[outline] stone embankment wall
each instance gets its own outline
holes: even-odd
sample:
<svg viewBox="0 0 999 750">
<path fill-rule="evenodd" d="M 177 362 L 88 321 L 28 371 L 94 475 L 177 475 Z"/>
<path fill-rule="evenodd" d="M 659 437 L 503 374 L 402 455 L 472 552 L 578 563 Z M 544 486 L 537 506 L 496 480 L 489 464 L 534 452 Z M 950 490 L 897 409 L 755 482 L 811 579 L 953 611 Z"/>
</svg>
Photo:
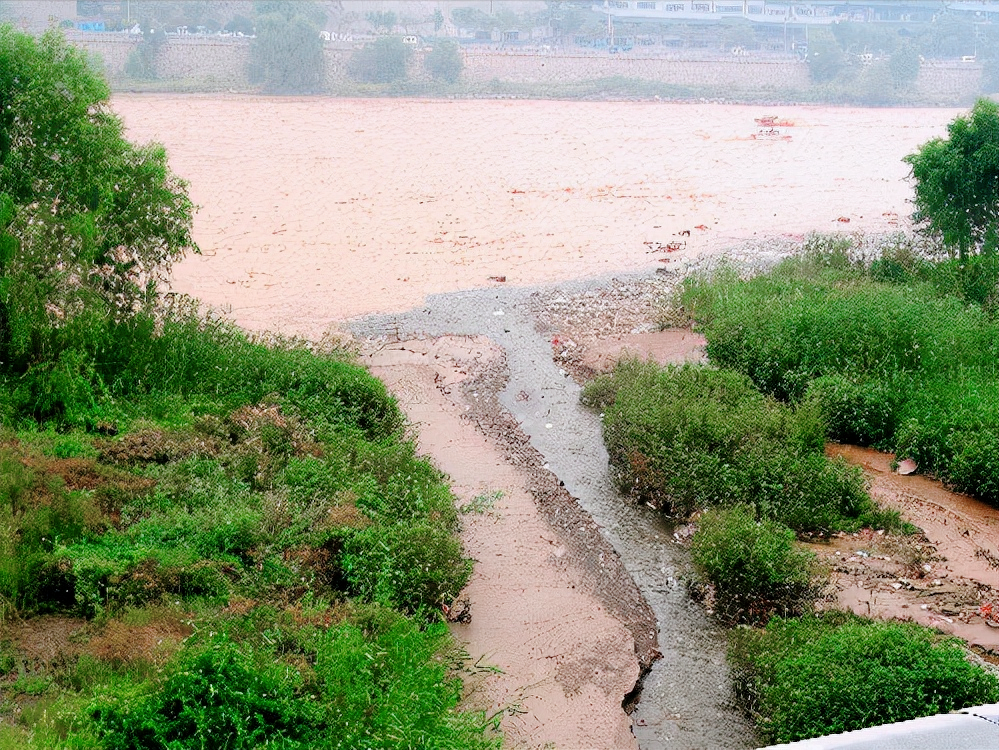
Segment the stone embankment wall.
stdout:
<svg viewBox="0 0 999 750">
<path fill-rule="evenodd" d="M 245 88 L 248 84 L 246 70 L 249 57 L 249 43 L 246 39 L 189 36 L 185 37 L 169 37 L 160 49 L 156 62 L 157 73 L 160 80 L 181 82 L 188 81 L 197 82 L 210 87 L 226 88 L 230 87 Z M 142 40 L 136 36 L 121 34 L 94 34 L 69 35 L 70 41 L 101 58 L 106 72 L 113 83 L 125 81 L 125 67 L 129 56 Z"/>
<path fill-rule="evenodd" d="M 956 61 L 925 62 L 921 67 L 915 88 L 918 96 L 925 101 L 944 104 L 955 102 L 967 102 L 979 94 L 982 84 L 982 64 Z"/>
<path fill-rule="evenodd" d="M 472 49 L 464 51 L 466 81 L 478 82 L 501 81 L 526 84 L 557 84 L 613 77 L 622 77 L 690 87 L 702 86 L 739 92 L 765 89 L 788 92 L 805 90 L 809 85 L 808 65 L 794 59 L 763 59 L 750 57 L 702 59 L 630 54 L 621 55 L 541 52 L 534 54 Z M 246 73 L 250 40 L 219 37 L 171 36 L 163 46 L 156 61 L 159 80 L 185 82 L 201 88 L 246 90 L 249 86 Z M 942 104 L 971 101 L 980 88 L 982 71 L 979 63 L 955 62 L 929 62 L 923 65 L 916 83 L 916 95 L 924 101 Z M 139 38 L 119 34 L 75 33 L 70 35 L 71 42 L 103 58 L 106 71 L 114 84 L 126 82 L 124 71 L 129 54 L 140 44 Z M 327 80 L 332 83 L 344 80 L 351 51 L 331 43 L 325 50 Z M 422 53 L 417 53 L 411 67 L 415 75 L 422 76 Z"/>
<path fill-rule="evenodd" d="M 790 90 L 806 88 L 810 82 L 806 63 L 795 60 L 771 60 L 742 57 L 730 59 L 678 59 L 667 56 L 640 56 L 629 54 L 543 54 L 533 55 L 470 51 L 465 54 L 465 77 L 477 81 L 488 81 L 494 79 L 519 83 L 551 83 L 581 81 L 618 76 L 684 86 L 705 86 L 746 90 L 759 88 Z"/>
</svg>

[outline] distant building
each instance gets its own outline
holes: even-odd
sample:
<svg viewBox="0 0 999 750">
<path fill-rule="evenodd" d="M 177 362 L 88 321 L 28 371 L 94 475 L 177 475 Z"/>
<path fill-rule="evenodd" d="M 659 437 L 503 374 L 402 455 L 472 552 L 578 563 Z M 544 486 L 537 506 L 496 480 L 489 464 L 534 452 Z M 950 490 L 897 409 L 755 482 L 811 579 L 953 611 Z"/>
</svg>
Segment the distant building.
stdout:
<svg viewBox="0 0 999 750">
<path fill-rule="evenodd" d="M 845 2 L 833 0 L 813 0 L 809 2 L 778 2 L 765 0 L 604 0 L 592 4 L 591 9 L 612 19 L 631 22 L 640 21 L 673 21 L 689 23 L 716 23 L 729 20 L 742 19 L 761 24 L 798 25 L 802 26 L 827 25 L 844 21 L 883 23 L 898 23 L 902 22 L 929 23 L 942 11 L 974 16 L 977 20 L 999 22 L 999 2 L 949 2 L 938 0 L 887 2 Z"/>
<path fill-rule="evenodd" d="M 63 21 L 75 22 L 77 11 L 77 2 L 73 0 L 11 0 L 3 3 L 0 13 L 2 20 L 10 22 L 20 29 L 32 32 L 38 32 L 43 31 L 52 25 L 59 26 Z"/>
</svg>

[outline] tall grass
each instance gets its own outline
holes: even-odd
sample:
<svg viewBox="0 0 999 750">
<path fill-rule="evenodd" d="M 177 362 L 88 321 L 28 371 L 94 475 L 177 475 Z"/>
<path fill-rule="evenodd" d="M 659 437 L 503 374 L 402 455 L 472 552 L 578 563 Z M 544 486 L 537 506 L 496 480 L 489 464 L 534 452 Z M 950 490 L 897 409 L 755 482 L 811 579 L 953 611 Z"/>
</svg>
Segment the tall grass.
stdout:
<svg viewBox="0 0 999 750">
<path fill-rule="evenodd" d="M 173 410 L 223 413 L 275 394 L 287 410 L 314 423 L 356 426 L 374 439 L 396 433 L 404 420 L 381 383 L 340 355 L 316 356 L 303 341 L 277 339 L 268 345 L 251 341 L 246 334 L 224 319 L 200 316 L 190 303 L 182 301 L 158 313 L 140 313 L 120 321 L 89 315 L 75 316 L 66 326 L 48 331 L 47 357 L 20 371 L 1 373 L 5 389 L 1 414 L 8 423 L 24 419 L 91 428 L 99 423 L 150 411 L 167 417 Z"/>
<path fill-rule="evenodd" d="M 765 274 L 743 280 L 732 267 L 686 280 L 680 299 L 706 336 L 708 357 L 717 365 L 746 374 L 760 390 L 782 400 L 817 407 L 827 422 L 831 439 L 870 445 L 916 459 L 921 469 L 987 501 L 999 504 L 999 465 L 994 460 L 999 439 L 999 320 L 996 316 L 996 258 L 978 258 L 962 273 L 949 261 L 932 261 L 897 248 L 866 263 L 850 256 L 848 249 L 819 242 Z"/>
<path fill-rule="evenodd" d="M 605 408 L 604 437 L 620 489 L 641 501 L 680 515 L 716 505 L 744 504 L 754 508 L 762 518 L 777 521 L 799 532 L 855 528 L 867 522 L 892 522 L 881 516 L 867 494 L 860 470 L 824 457 L 824 424 L 817 410 L 806 406 L 793 408 L 760 394 L 747 377 L 734 372 L 694 365 L 661 368 L 652 363 L 620 362 L 614 373 L 585 387 L 583 401 Z"/>
<path fill-rule="evenodd" d="M 729 508 L 708 509 L 697 521 L 697 528 L 691 542 L 692 561 L 702 578 L 714 587 L 714 610 L 727 620 L 754 623 L 767 620 L 774 613 L 786 616 L 798 613 L 811 606 L 810 596 L 819 578 L 814 554 L 796 546 L 794 531 L 774 521 L 757 522 L 753 508 L 743 505 L 736 505 Z"/>
<path fill-rule="evenodd" d="M 950 711 L 999 699 L 999 682 L 995 675 L 969 662 L 959 641 L 913 623 L 877 622 L 836 611 L 794 619 L 774 619 L 762 630 L 741 629 L 734 633 L 730 654 L 743 696 L 755 713 L 761 730 L 775 742 L 788 742 Z"/>
<path fill-rule="evenodd" d="M 115 322 L 81 315 L 46 333 L 48 358 L 0 377 L 0 601 L 8 618 L 50 613 L 87 619 L 90 624 L 69 658 L 33 662 L 18 643 L 11 644 L 16 660 L 32 664 L 32 695 L 12 693 L 29 746 L 128 748 L 207 747 L 497 747 L 499 739 L 482 713 L 459 711 L 461 661 L 439 614 L 465 586 L 472 567 L 455 535 L 459 518 L 444 476 L 416 454 L 399 409 L 382 384 L 340 352 L 318 353 L 299 341 L 255 342 L 227 322 L 199 316 L 187 305 Z"/>
</svg>

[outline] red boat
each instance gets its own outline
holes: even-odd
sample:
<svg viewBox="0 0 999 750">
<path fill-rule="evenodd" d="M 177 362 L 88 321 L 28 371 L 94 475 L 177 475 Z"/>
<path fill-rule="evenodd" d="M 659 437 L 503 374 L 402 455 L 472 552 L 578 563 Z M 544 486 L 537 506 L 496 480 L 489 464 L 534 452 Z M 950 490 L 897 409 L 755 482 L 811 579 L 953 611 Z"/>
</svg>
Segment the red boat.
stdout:
<svg viewBox="0 0 999 750">
<path fill-rule="evenodd" d="M 755 118 L 755 121 L 759 126 L 768 128 L 783 127 L 792 127 L 796 124 L 792 120 L 780 119 L 776 116 L 767 116 L 760 118 Z"/>
</svg>

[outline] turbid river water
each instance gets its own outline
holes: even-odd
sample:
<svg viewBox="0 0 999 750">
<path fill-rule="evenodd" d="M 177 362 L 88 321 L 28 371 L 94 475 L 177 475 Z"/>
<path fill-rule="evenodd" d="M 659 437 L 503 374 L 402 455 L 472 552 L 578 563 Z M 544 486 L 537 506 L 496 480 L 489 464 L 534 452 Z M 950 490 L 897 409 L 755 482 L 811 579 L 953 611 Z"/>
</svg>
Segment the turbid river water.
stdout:
<svg viewBox="0 0 999 750">
<path fill-rule="evenodd" d="M 406 310 L 418 306 L 427 294 L 490 286 L 490 277 L 503 276 L 509 285 L 532 285 L 624 271 L 653 270 L 663 259 L 686 258 L 766 234 L 798 235 L 815 230 L 888 230 L 911 211 L 911 191 L 902 157 L 933 136 L 942 135 L 956 111 L 624 102 L 347 100 L 155 95 L 115 97 L 131 138 L 165 143 L 173 169 L 191 182 L 191 196 L 200 207 L 194 234 L 204 253 L 175 268 L 176 288 L 228 309 L 237 321 L 251 328 L 293 330 L 315 334 L 333 322 L 363 314 Z M 756 140 L 759 119 L 769 114 L 795 122 L 783 131 L 791 140 Z M 652 251 L 674 241 L 683 249 L 669 256 Z"/>
<path fill-rule="evenodd" d="M 641 748 L 748 747 L 753 734 L 732 703 L 721 632 L 678 581 L 686 555 L 654 513 L 621 504 L 609 479 L 598 417 L 578 407 L 578 388 L 552 361 L 551 340 L 540 332 L 528 291 L 540 285 L 591 288 L 615 274 L 645 274 L 749 240 L 799 238 L 809 231 L 888 231 L 905 223 L 911 190 L 901 158 L 929 138 L 943 134 L 955 111 L 741 106 L 708 104 L 288 99 L 162 95 L 115 97 L 131 138 L 165 143 L 173 169 L 190 182 L 192 198 L 201 206 L 194 232 L 203 252 L 177 265 L 173 286 L 227 312 L 246 328 L 318 336 L 331 327 L 352 333 L 375 348 L 422 336 L 466 334 L 487 338 L 504 359 L 508 380 L 498 399 L 550 472 L 592 517 L 655 613 L 661 658 L 655 665 L 631 722 Z M 518 590 L 498 593 L 524 605 L 523 652 L 525 682 L 540 674 L 560 691 L 557 709 L 540 706 L 551 693 L 520 689 L 515 702 L 493 695 L 493 705 L 507 706 L 503 725 L 522 746 L 575 746 L 589 735 L 593 747 L 618 747 L 613 726 L 604 734 L 586 727 L 624 698 L 585 645 L 594 626 L 617 676 L 629 673 L 618 657 L 635 658 L 628 634 L 575 610 L 569 625 L 556 611 L 553 623 L 538 613 L 560 606 L 548 587 L 518 581 Z M 531 527 L 554 552 L 515 573 L 575 587 L 555 537 Z M 469 554 L 481 560 L 504 525 L 466 536 Z M 771 114 L 794 122 L 776 137 L 759 138 L 757 119 Z M 463 455 L 443 440 L 444 462 L 466 469 L 485 454 Z M 520 550 L 525 539 L 510 538 L 490 556 Z M 409 356 L 430 359 L 429 350 L 410 347 Z M 478 655 L 504 657 L 480 642 Z M 553 725 L 574 726 L 576 734 L 558 734 Z M 564 678 L 565 664 L 577 665 L 571 681 Z M 499 512 L 529 512 L 504 505 Z M 565 641 L 551 640 L 558 627 Z M 440 407 L 459 414 L 461 405 Z"/>
</svg>

